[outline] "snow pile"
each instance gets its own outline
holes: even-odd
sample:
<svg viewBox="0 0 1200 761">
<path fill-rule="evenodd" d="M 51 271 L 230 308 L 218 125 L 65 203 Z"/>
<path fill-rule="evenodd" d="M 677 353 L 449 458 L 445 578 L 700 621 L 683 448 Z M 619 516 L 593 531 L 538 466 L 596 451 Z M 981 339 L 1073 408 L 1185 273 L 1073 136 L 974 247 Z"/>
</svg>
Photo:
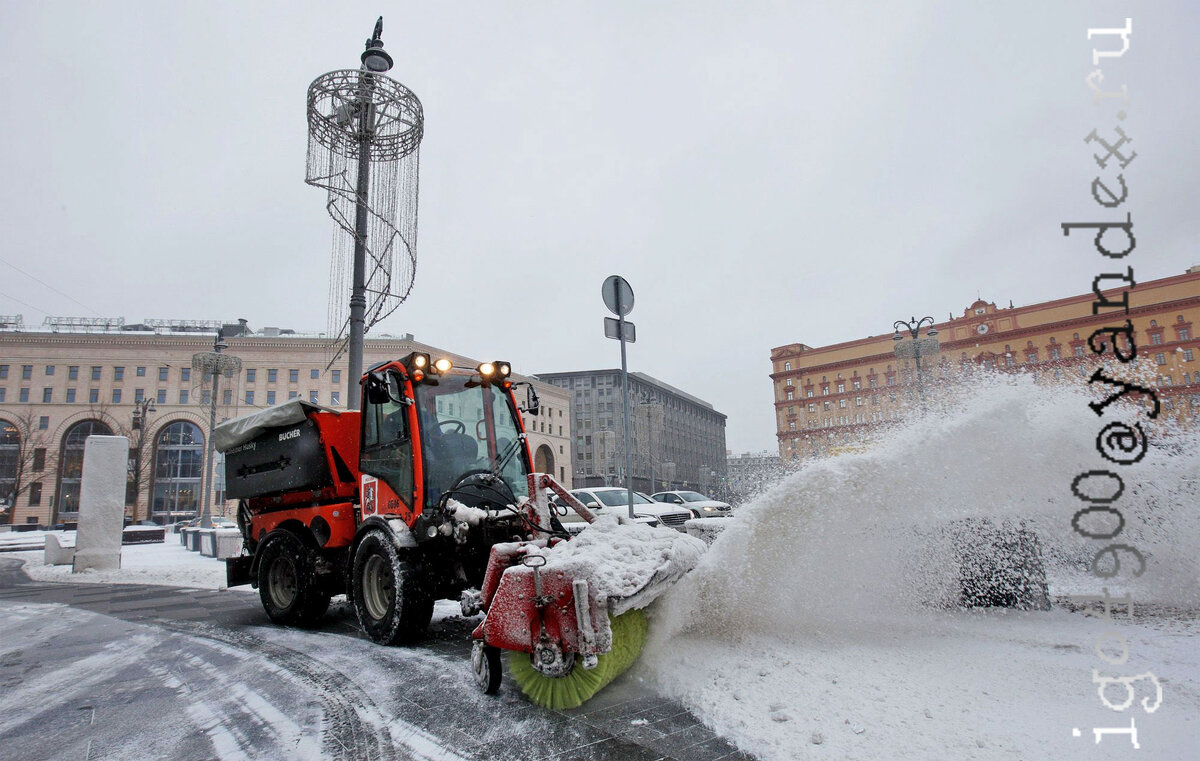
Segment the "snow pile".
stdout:
<svg viewBox="0 0 1200 761">
<path fill-rule="evenodd" d="M 672 529 L 657 527 L 653 528 L 641 523 L 619 523 L 615 516 L 602 516 L 570 541 L 560 543 L 540 553 L 548 559 L 544 571 L 565 573 L 567 577 L 588 579 L 599 600 L 626 600 L 637 594 L 636 604 L 617 607 L 623 609 L 644 607 L 698 563 L 707 548 L 702 541 Z"/>
<path fill-rule="evenodd" d="M 659 687 L 698 712 L 709 725 L 766 761 L 797 758 L 819 745 L 837 758 L 1081 757 L 1092 750 L 1089 726 L 1117 726 L 1129 718 L 1103 709 L 1091 680 L 1091 668 L 1111 669 L 1091 649 L 1105 625 L 1070 613 L 962 612 L 945 608 L 958 592 L 958 564 L 947 528 L 969 518 L 1032 528 L 1041 540 L 1051 587 L 1099 595 L 1102 585 L 1119 594 L 1128 586 L 1136 599 L 1197 608 L 1200 604 L 1196 552 L 1200 539 L 1195 480 L 1200 471 L 1200 441 L 1163 430 L 1149 433 L 1153 447 L 1140 464 L 1118 469 L 1127 486 L 1117 505 L 1128 521 L 1121 539 L 1147 555 L 1147 572 L 1133 584 L 1107 583 L 1085 573 L 1094 553 L 1107 544 L 1074 535 L 1070 517 L 1084 505 L 1070 493 L 1076 474 L 1106 467 L 1094 444 L 1103 423 L 1086 405 L 1091 398 L 1079 390 L 1040 388 L 1019 376 L 999 378 L 958 389 L 956 403 L 930 402 L 930 412 L 896 428 L 866 451 L 812 462 L 741 509 L 693 571 L 663 598 L 642 663 Z M 1194 620 L 1170 637 L 1137 625 L 1120 628 L 1135 654 L 1120 675 L 1157 668 L 1179 681 L 1198 681 Z M 1193 688 L 1177 696 L 1173 710 L 1137 717 L 1167 742 L 1195 734 L 1199 692 Z M 1080 726 L 1086 743 L 1070 734 Z"/>
<path fill-rule="evenodd" d="M 22 570 L 35 581 L 60 581 L 74 583 L 129 583 L 216 589 L 225 589 L 226 565 L 223 560 L 202 556 L 198 553 L 189 551 L 172 539 L 175 535 L 169 535 L 166 543 L 127 545 L 121 548 L 121 568 L 102 572 L 93 570 L 74 574 L 70 565 L 58 566 L 43 566 L 43 550 L 16 552 L 5 556 L 26 561 Z"/>
</svg>

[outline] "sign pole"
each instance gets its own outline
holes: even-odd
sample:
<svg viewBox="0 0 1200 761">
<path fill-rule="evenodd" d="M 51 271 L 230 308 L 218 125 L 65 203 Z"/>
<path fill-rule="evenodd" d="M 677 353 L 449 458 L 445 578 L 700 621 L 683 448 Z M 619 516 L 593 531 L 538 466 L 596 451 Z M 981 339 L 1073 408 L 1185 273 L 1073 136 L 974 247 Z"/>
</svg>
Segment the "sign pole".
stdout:
<svg viewBox="0 0 1200 761">
<path fill-rule="evenodd" d="M 631 446 L 628 374 L 627 370 L 625 321 L 620 289 L 616 289 L 616 295 L 619 324 L 622 387 L 623 401 L 622 405 L 623 411 L 625 462 L 625 479 L 627 488 L 628 510 L 628 516 L 631 520 L 634 518 L 632 482 L 631 477 Z"/>
</svg>

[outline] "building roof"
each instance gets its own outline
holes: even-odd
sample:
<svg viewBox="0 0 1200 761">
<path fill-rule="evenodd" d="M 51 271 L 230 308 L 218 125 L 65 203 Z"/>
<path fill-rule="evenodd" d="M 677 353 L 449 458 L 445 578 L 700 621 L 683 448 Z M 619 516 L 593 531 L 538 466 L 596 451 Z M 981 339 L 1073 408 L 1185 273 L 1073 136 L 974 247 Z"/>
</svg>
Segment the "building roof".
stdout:
<svg viewBox="0 0 1200 761">
<path fill-rule="evenodd" d="M 643 372 L 631 371 L 629 375 L 636 378 L 644 383 L 655 386 L 697 405 L 712 411 L 723 418 L 728 417 L 721 413 L 717 412 L 711 404 Z M 620 374 L 619 368 L 612 369 L 604 369 L 561 372 L 537 373 L 534 377 L 541 379 Z"/>
</svg>

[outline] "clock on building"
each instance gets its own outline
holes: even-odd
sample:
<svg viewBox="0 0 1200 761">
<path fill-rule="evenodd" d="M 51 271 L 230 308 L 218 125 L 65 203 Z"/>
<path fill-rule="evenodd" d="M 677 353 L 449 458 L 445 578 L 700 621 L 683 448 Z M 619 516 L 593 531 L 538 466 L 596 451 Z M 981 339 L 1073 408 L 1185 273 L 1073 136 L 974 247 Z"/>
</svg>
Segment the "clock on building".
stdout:
<svg viewBox="0 0 1200 761">
<path fill-rule="evenodd" d="M 977 333 L 981 335 L 988 333 L 990 327 L 985 323 L 980 323 L 976 328 Z"/>
</svg>

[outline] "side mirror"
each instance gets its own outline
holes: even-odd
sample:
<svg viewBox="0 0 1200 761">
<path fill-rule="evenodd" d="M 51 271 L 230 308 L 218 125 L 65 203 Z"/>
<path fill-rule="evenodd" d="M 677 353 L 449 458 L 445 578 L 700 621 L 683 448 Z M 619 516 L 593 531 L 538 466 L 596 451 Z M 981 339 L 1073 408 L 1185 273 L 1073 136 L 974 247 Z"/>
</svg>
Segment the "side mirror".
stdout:
<svg viewBox="0 0 1200 761">
<path fill-rule="evenodd" d="M 368 376 L 366 384 L 366 398 L 371 404 L 378 405 L 385 404 L 390 398 L 387 379 L 385 373 L 381 372 L 374 372 Z"/>
<path fill-rule="evenodd" d="M 594 501 L 590 501 L 584 504 L 586 508 L 593 510 L 600 509 L 600 505 Z"/>
<path fill-rule="evenodd" d="M 527 396 L 525 404 L 520 409 L 521 411 L 531 415 L 537 415 L 540 409 L 540 402 L 538 394 L 531 383 L 525 383 L 527 390 Z"/>
</svg>

